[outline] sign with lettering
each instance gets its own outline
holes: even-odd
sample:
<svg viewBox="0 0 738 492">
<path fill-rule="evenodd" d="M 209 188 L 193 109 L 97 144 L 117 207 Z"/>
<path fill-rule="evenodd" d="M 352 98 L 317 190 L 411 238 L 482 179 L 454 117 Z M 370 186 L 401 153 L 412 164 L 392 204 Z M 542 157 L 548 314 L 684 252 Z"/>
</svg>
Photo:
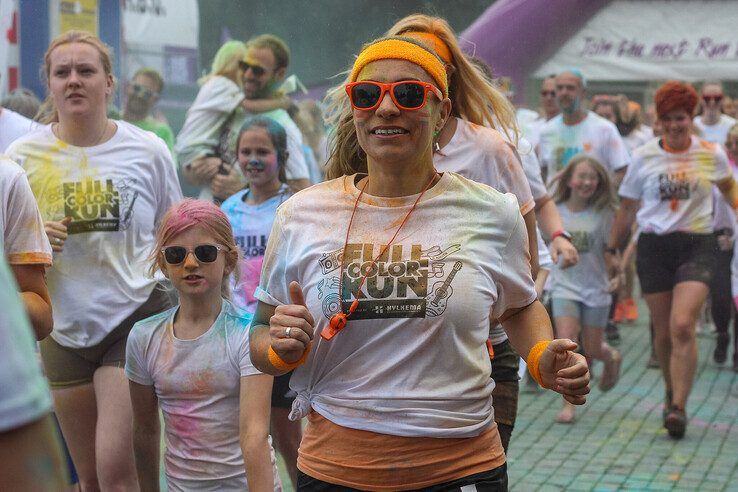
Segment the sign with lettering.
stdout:
<svg viewBox="0 0 738 492">
<path fill-rule="evenodd" d="M 552 57 L 537 70 L 533 77 L 538 78 L 574 67 L 580 68 L 588 80 L 651 80 L 674 79 L 694 81 L 709 79 L 733 80 L 738 78 L 738 8 L 738 2 L 722 0 L 652 0 L 648 1 L 616 0 L 596 15 Z"/>
</svg>

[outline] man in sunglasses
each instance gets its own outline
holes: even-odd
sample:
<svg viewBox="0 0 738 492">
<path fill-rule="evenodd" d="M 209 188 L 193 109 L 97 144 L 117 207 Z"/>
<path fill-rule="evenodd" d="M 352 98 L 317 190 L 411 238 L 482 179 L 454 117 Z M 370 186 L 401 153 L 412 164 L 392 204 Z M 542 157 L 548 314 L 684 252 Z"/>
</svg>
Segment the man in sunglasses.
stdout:
<svg viewBox="0 0 738 492">
<path fill-rule="evenodd" d="M 152 109 L 158 100 L 164 86 L 163 78 L 156 70 L 149 68 L 141 68 L 135 73 L 133 78 L 126 86 L 126 99 L 123 112 L 123 119 L 145 130 L 153 132 L 165 142 L 171 151 L 174 145 L 174 134 L 168 124 L 155 120 L 151 114 Z"/>
<path fill-rule="evenodd" d="M 544 124 L 559 114 L 560 110 L 556 102 L 555 82 L 556 76 L 554 73 L 545 77 L 542 81 L 540 91 L 540 109 L 538 118 L 528 124 L 524 131 L 524 135 L 531 143 L 535 147 L 538 145 L 540 134 Z"/>
<path fill-rule="evenodd" d="M 243 104 L 238 106 L 223 127 L 216 154 L 228 169 L 238 169 L 236 151 L 238 133 L 243 122 L 250 116 L 257 114 L 274 120 L 285 129 L 287 136 L 287 148 L 289 155 L 285 164 L 287 183 L 294 192 L 310 186 L 309 171 L 302 145 L 303 141 L 302 134 L 285 109 L 280 108 L 263 111 L 247 111 L 248 104 Z M 290 54 L 289 49 L 284 41 L 274 35 L 264 34 L 251 39 L 246 44 L 247 50 L 244 58 L 239 65 L 243 74 L 243 91 L 247 101 L 266 100 L 278 101 L 282 95 L 279 88 L 285 77 L 289 63 Z M 235 193 L 227 176 L 216 176 L 211 185 L 214 197 L 226 197 Z"/>
<path fill-rule="evenodd" d="M 721 106 L 724 98 L 724 94 L 722 84 L 718 81 L 708 81 L 703 84 L 701 93 L 702 107 L 702 114 L 694 118 L 694 125 L 700 131 L 702 139 L 723 145 L 726 141 L 727 135 L 729 130 L 737 121 L 729 116 L 722 113 Z"/>
</svg>

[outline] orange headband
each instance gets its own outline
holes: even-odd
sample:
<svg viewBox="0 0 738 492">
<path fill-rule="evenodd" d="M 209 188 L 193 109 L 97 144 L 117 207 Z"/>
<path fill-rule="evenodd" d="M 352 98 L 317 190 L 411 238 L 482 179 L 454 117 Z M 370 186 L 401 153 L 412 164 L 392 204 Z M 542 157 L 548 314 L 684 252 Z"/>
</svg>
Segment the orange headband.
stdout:
<svg viewBox="0 0 738 492">
<path fill-rule="evenodd" d="M 443 40 L 435 34 L 427 32 L 410 31 L 402 34 L 402 36 L 405 36 L 423 41 L 429 43 L 439 57 L 447 64 L 452 65 L 452 61 L 453 57 L 449 48 Z"/>
<path fill-rule="evenodd" d="M 378 41 L 365 47 L 356 59 L 350 75 L 350 82 L 355 82 L 362 69 L 368 64 L 375 61 L 389 59 L 406 60 L 423 68 L 434 80 L 444 97 L 448 97 L 448 87 L 447 76 L 443 62 L 431 49 L 419 44 L 414 40 L 397 37 L 390 37 Z"/>
</svg>

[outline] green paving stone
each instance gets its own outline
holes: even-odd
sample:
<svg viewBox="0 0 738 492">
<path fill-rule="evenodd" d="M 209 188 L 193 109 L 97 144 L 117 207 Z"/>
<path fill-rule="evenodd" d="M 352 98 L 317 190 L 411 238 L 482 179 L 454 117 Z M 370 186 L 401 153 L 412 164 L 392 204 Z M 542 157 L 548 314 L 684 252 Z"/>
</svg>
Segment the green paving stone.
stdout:
<svg viewBox="0 0 738 492">
<path fill-rule="evenodd" d="M 625 358 L 620 384 L 607 394 L 594 389 L 587 405 L 579 409 L 577 424 L 570 426 L 558 425 L 552 422 L 561 405 L 560 397 L 546 392 L 521 393 L 519 415 L 510 456 L 510 477 L 519 477 L 512 490 L 533 491 L 541 484 L 568 490 L 591 490 L 597 487 L 613 487 L 619 484 L 622 489 L 643 490 L 654 488 L 669 490 L 678 486 L 683 489 L 705 490 L 705 484 L 716 490 L 728 484 L 738 484 L 738 412 L 738 377 L 731 371 L 715 367 L 709 362 L 715 338 L 699 338 L 700 361 L 688 412 L 691 418 L 705 421 L 707 426 L 691 424 L 685 439 L 677 442 L 670 439 L 661 425 L 661 405 L 664 391 L 659 372 L 645 368 L 649 342 L 645 317 L 632 327 L 621 326 L 622 343 L 619 347 Z M 536 470 L 540 475 L 535 475 L 535 482 L 527 480 Z M 601 364 L 596 364 L 595 372 L 601 372 Z M 648 312 L 641 302 L 641 313 Z"/>
<path fill-rule="evenodd" d="M 660 491 L 665 491 L 672 490 L 674 486 L 674 484 L 673 483 L 661 482 L 653 482 L 648 485 L 649 490 Z"/>
<path fill-rule="evenodd" d="M 590 484 L 574 482 L 567 487 L 567 491 L 574 491 L 578 492 L 583 491 L 591 491 L 592 487 L 592 485 Z"/>
<path fill-rule="evenodd" d="M 647 490 L 649 486 L 649 481 L 642 481 L 630 480 L 625 482 L 622 486 L 625 490 Z"/>
</svg>

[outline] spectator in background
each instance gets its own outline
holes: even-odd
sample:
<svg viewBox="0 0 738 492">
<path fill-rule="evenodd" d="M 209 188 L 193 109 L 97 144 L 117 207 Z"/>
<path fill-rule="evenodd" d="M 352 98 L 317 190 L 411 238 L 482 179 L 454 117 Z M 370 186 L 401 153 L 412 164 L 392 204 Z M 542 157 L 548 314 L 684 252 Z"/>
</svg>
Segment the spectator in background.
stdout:
<svg viewBox="0 0 738 492">
<path fill-rule="evenodd" d="M 641 105 L 634 101 L 629 101 L 626 97 L 621 95 L 619 101 L 615 106 L 616 118 L 616 125 L 629 152 L 644 144 L 650 139 L 654 137 L 653 129 L 641 122 Z"/>
<path fill-rule="evenodd" d="M 229 172 L 229 176 L 216 176 L 210 187 L 216 197 L 227 198 L 244 187 L 242 183 L 239 189 L 234 189 L 233 174 L 242 177 L 235 152 L 238 134 L 245 120 L 251 116 L 258 115 L 272 119 L 282 126 L 287 133 L 287 146 L 289 154 L 285 167 L 287 183 L 294 192 L 310 186 L 309 171 L 303 148 L 303 139 L 300 131 L 286 110 L 278 106 L 286 99 L 278 89 L 286 75 L 290 57 L 289 49 L 283 40 L 270 34 L 265 34 L 251 39 L 246 43 L 246 52 L 239 64 L 242 71 L 244 101 L 233 112 L 222 128 L 218 145 L 213 151 Z"/>
<path fill-rule="evenodd" d="M 296 111 L 292 116 L 295 123 L 302 134 L 304 139 L 303 144 L 310 174 L 310 181 L 314 184 L 324 181 L 324 168 L 327 161 L 327 150 L 328 144 L 321 109 L 316 100 L 309 99 L 300 101 L 295 105 Z"/>
<path fill-rule="evenodd" d="M 730 97 L 731 96 L 724 95 L 721 106 L 722 113 L 726 115 L 735 119 L 738 119 L 738 107 L 735 99 Z"/>
<path fill-rule="evenodd" d="M 0 106 L 0 153 L 5 153 L 10 144 L 15 140 L 20 137 L 39 127 L 37 123 L 16 112 L 2 106 Z"/>
<path fill-rule="evenodd" d="M 568 165 L 569 159 L 579 153 L 593 154 L 607 168 L 616 186 L 620 183 L 630 160 L 624 144 L 614 124 L 584 108 L 584 96 L 586 92 L 586 83 L 581 72 L 575 68 L 563 72 L 556 77 L 556 101 L 561 110 L 561 115 L 555 117 L 546 123 L 542 129 L 539 147 L 539 156 L 548 180 Z"/>
<path fill-rule="evenodd" d="M 15 112 L 29 119 L 33 119 L 37 114 L 41 104 L 41 102 L 31 90 L 24 88 L 17 88 L 12 91 L 0 102 L 0 106 Z"/>
<path fill-rule="evenodd" d="M 194 102 L 188 111 L 183 127 L 177 136 L 175 149 L 183 175 L 190 184 L 201 187 L 199 198 L 205 200 L 222 201 L 243 188 L 245 181 L 234 159 L 228 160 L 223 158 L 224 154 L 219 153 L 220 139 L 236 113 L 243 114 L 247 111 L 261 112 L 290 107 L 290 99 L 276 94 L 274 99 L 247 98 L 243 90 L 244 68 L 241 63 L 247 53 L 246 44 L 240 41 L 228 41 L 221 46 L 214 57 L 209 74 L 199 80 L 201 88 Z"/>
<path fill-rule="evenodd" d="M 159 72 L 151 68 L 141 68 L 134 75 L 132 79 L 126 86 L 126 98 L 123 113 L 123 119 L 142 129 L 152 132 L 161 138 L 166 143 L 171 152 L 174 147 L 174 134 L 168 124 L 156 120 L 151 116 L 152 109 L 158 101 L 164 87 L 164 82 Z"/>
<path fill-rule="evenodd" d="M 540 94 L 540 103 L 539 118 L 527 125 L 522 126 L 521 129 L 525 138 L 529 140 L 534 147 L 538 146 L 541 130 L 544 124 L 559 114 L 560 110 L 556 102 L 555 81 L 556 76 L 553 74 L 544 78 L 541 83 Z"/>
<path fill-rule="evenodd" d="M 707 141 L 724 145 L 729 129 L 736 123 L 735 119 L 721 112 L 721 105 L 724 98 L 724 93 L 722 85 L 719 81 L 706 81 L 702 87 L 701 94 L 702 114 L 694 118 L 694 125 L 699 130 L 701 138 Z"/>
<path fill-rule="evenodd" d="M 614 97 L 607 95 L 597 95 L 593 97 L 592 111 L 603 118 L 613 123 L 616 123 L 616 117 L 614 105 Z"/>
<path fill-rule="evenodd" d="M 549 121 L 560 113 L 560 109 L 556 101 L 556 75 L 552 74 L 543 79 L 540 92 L 541 100 L 541 112 L 545 121 Z"/>
<path fill-rule="evenodd" d="M 64 463 L 60 445 L 51 415 L 52 402 L 48 385 L 42 374 L 34 352 L 35 345 L 28 320 L 23 311 L 23 306 L 15 288 L 2 288 L 0 292 L 0 378 L 0 490 L 24 490 L 53 491 L 66 490 Z M 14 282 L 0 246 L 0 286 L 14 286 Z"/>
</svg>

